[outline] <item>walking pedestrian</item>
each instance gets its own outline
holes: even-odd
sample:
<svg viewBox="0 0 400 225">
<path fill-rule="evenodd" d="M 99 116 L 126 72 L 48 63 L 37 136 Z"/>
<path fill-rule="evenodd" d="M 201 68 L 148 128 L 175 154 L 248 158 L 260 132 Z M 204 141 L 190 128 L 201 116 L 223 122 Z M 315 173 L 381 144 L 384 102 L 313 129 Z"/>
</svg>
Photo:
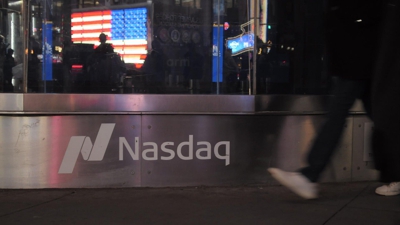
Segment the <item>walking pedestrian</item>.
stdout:
<svg viewBox="0 0 400 225">
<path fill-rule="evenodd" d="M 330 160 L 340 140 L 345 123 L 350 109 L 357 99 L 362 100 L 365 110 L 370 117 L 371 114 L 370 85 L 374 63 L 376 58 L 377 48 L 370 45 L 377 39 L 381 16 L 380 9 L 382 4 L 380 0 L 356 0 L 352 1 L 342 0 L 328 0 L 326 15 L 326 33 L 327 51 L 329 70 L 332 75 L 339 78 L 335 86 L 326 121 L 323 125 L 313 143 L 308 155 L 308 166 L 300 169 L 296 172 L 288 172 L 275 168 L 269 168 L 268 170 L 275 179 L 282 184 L 298 195 L 306 199 L 313 199 L 318 197 L 318 188 L 317 183 L 322 172 Z"/>
<path fill-rule="evenodd" d="M 376 169 L 380 171 L 380 181 L 390 184 L 379 187 L 374 191 L 380 195 L 389 196 L 400 195 L 400 141 L 399 143 L 400 132 L 400 47 L 398 43 L 400 36 L 400 0 L 389 0 L 385 6 L 385 18 L 383 24 L 381 34 L 381 38 L 378 45 L 380 50 L 377 59 L 376 68 L 373 76 L 372 89 L 372 111 L 374 116 L 373 147 L 374 158 Z"/>
</svg>

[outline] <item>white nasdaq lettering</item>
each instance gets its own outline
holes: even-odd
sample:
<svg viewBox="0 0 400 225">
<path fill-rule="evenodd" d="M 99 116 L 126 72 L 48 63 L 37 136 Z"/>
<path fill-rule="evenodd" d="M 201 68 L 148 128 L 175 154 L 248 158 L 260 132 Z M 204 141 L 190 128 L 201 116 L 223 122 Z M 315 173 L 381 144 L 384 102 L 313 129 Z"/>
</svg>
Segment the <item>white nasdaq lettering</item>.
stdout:
<svg viewBox="0 0 400 225">
<path fill-rule="evenodd" d="M 161 150 L 164 152 L 169 153 L 169 156 L 161 156 L 161 160 L 172 160 L 175 156 L 175 152 L 171 149 L 165 148 L 169 145 L 174 146 L 174 142 L 164 142 L 161 146 Z"/>
<path fill-rule="evenodd" d="M 120 137 L 119 140 L 119 160 L 122 161 L 123 159 L 123 151 L 124 145 L 130 154 L 133 160 L 139 160 L 139 156 L 138 152 L 139 146 L 139 138 L 137 137 L 135 137 L 135 151 L 133 152 L 125 137 Z"/>
<path fill-rule="evenodd" d="M 214 152 L 215 156 L 219 159 L 225 159 L 225 165 L 229 165 L 230 163 L 230 142 L 226 141 L 220 141 L 222 142 L 218 142 L 214 147 Z M 219 148 L 221 145 L 225 145 L 225 155 L 220 155 L 219 152 Z"/>
<path fill-rule="evenodd" d="M 142 154 L 142 158 L 145 160 L 153 161 L 158 159 L 158 145 L 156 143 L 152 142 L 145 142 L 144 141 L 143 146 L 154 146 L 152 147 L 154 148 L 150 149 L 143 150 Z M 153 153 L 153 157 L 149 157 L 147 154 L 149 153 Z"/>
<path fill-rule="evenodd" d="M 119 160 L 121 161 L 124 159 L 123 154 L 124 148 L 128 151 L 133 160 L 140 160 L 140 154 L 143 160 L 154 161 L 159 159 L 158 144 L 154 142 L 144 142 L 143 147 L 147 146 L 151 146 L 153 148 L 143 149 L 142 154 L 139 153 L 140 145 L 139 137 L 135 137 L 135 147 L 133 151 L 131 147 L 125 137 L 119 137 Z M 175 146 L 174 142 L 166 142 L 162 143 L 160 147 L 162 152 L 166 153 L 168 155 L 160 156 L 161 160 L 170 160 L 174 159 L 176 155 L 183 160 L 193 160 L 194 156 L 193 135 L 189 135 L 189 140 L 185 142 L 181 142 L 177 147 L 176 151 L 175 151 L 167 146 Z M 230 164 L 230 141 L 222 141 L 217 143 L 214 147 L 214 154 L 217 159 L 225 160 L 225 166 Z M 210 142 L 205 141 L 201 141 L 196 143 L 198 148 L 195 154 L 195 158 L 202 160 L 210 160 L 212 157 L 212 146 Z M 184 150 L 186 152 L 187 149 L 187 154 L 184 154 Z"/>
<path fill-rule="evenodd" d="M 198 147 L 200 145 L 204 145 L 207 147 L 203 148 L 199 148 L 196 152 L 196 157 L 201 160 L 204 160 L 211 159 L 211 144 L 208 142 L 205 141 L 201 142 L 197 142 Z M 200 153 L 205 152 L 205 156 L 200 155 L 202 154 Z"/>
<path fill-rule="evenodd" d="M 193 158 L 193 135 L 189 135 L 189 141 L 187 142 L 183 142 L 178 145 L 177 150 L 177 154 L 180 159 L 185 160 L 192 160 Z M 188 156 L 184 156 L 182 153 L 182 147 L 187 145 L 188 147 Z"/>
</svg>

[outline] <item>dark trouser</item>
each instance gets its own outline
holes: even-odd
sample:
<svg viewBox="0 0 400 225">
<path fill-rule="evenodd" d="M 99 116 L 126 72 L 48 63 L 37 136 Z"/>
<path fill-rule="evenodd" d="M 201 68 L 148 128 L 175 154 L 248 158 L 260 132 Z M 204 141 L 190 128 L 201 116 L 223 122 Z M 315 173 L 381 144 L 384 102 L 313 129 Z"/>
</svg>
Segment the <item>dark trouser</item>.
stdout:
<svg viewBox="0 0 400 225">
<path fill-rule="evenodd" d="M 308 155 L 308 166 L 299 171 L 312 182 L 317 182 L 321 173 L 324 169 L 329 161 L 340 140 L 349 111 L 357 99 L 361 99 L 363 101 L 364 107 L 368 115 L 370 116 L 371 105 L 370 104 L 370 81 L 356 80 L 339 79 L 334 90 L 333 97 L 329 110 L 327 119 L 318 134 Z"/>
</svg>

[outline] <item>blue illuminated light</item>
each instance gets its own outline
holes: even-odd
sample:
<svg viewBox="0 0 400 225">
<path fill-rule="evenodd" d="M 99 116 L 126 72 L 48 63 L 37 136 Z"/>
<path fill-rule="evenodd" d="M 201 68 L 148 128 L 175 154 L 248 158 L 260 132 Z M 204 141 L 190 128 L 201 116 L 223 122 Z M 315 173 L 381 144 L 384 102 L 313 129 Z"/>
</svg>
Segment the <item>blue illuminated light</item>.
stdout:
<svg viewBox="0 0 400 225">
<path fill-rule="evenodd" d="M 213 57 L 212 66 L 212 81 L 215 82 L 223 82 L 223 39 L 224 41 L 223 31 L 224 27 L 222 26 L 214 26 L 213 29 L 213 46 L 212 53 Z"/>
<path fill-rule="evenodd" d="M 248 32 L 245 31 L 245 28 L 253 23 L 253 21 L 248 22 L 241 25 L 242 34 L 234 37 L 231 37 L 227 38 L 226 43 L 226 47 L 232 50 L 232 56 L 236 56 L 237 55 L 248 51 L 252 51 L 254 47 L 254 42 L 255 36 L 254 38 L 254 33 L 250 31 Z"/>
<path fill-rule="evenodd" d="M 254 45 L 254 34 L 252 33 L 247 33 L 243 35 L 235 38 L 229 39 L 227 41 L 227 47 L 231 49 L 232 49 L 232 55 L 236 55 L 253 49 Z"/>
<path fill-rule="evenodd" d="M 111 27 L 111 34 L 112 40 L 128 40 L 147 39 L 147 29 L 146 25 L 147 19 L 147 8 L 136 8 L 132 9 L 112 10 L 111 13 L 112 18 Z"/>
</svg>

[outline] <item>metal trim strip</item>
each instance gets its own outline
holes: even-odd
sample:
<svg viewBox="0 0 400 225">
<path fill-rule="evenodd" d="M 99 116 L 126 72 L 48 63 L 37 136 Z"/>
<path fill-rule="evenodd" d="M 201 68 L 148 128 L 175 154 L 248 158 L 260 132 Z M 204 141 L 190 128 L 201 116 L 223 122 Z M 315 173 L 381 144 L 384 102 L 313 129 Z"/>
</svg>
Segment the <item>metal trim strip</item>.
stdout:
<svg viewBox="0 0 400 225">
<path fill-rule="evenodd" d="M 201 114 L 238 115 L 265 114 L 283 115 L 300 114 L 325 114 L 327 110 L 330 96 L 277 95 L 258 95 L 254 96 L 244 95 L 162 95 L 140 94 L 36 94 L 31 93 L 27 94 L 0 94 L 0 114 L 4 115 L 9 114 L 14 115 L 29 114 L 52 114 L 56 115 L 67 114 L 138 114 L 146 115 L 167 114 L 193 114 L 197 115 Z M 350 114 L 365 114 L 361 102 L 357 102 L 351 110 Z"/>
</svg>

